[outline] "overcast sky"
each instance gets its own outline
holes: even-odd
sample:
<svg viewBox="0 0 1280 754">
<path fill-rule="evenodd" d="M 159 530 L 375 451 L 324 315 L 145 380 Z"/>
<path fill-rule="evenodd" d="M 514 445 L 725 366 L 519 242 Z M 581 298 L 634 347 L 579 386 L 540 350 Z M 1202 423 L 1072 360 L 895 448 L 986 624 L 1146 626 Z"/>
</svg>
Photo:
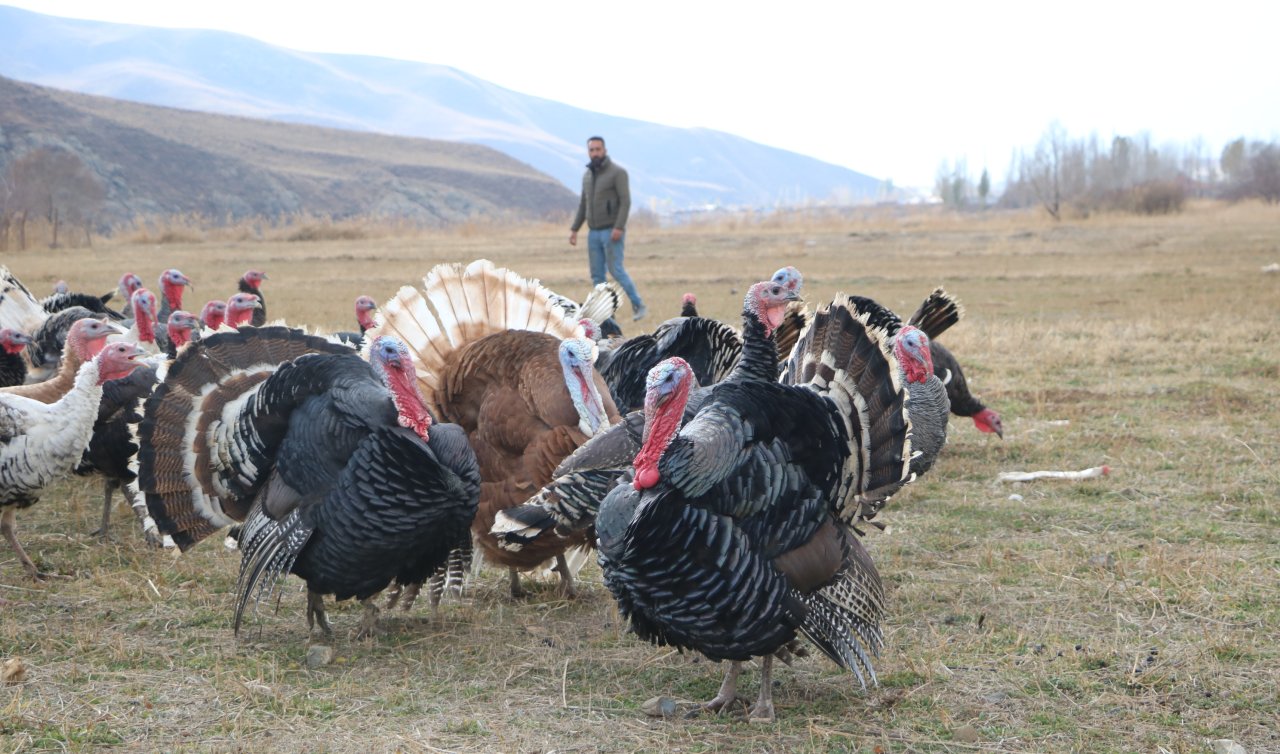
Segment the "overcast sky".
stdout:
<svg viewBox="0 0 1280 754">
<path fill-rule="evenodd" d="M 1235 136 L 1275 140 L 1280 129 L 1280 2 L 1224 0 L 1201 4 L 1140 2 L 892 2 L 721 2 L 653 0 L 646 2 L 518 2 L 379 0 L 344 3 L 246 0 L 8 0 L 8 4 L 52 15 L 156 26 L 228 30 L 291 49 L 368 54 L 448 65 L 513 90 L 605 113 L 677 126 L 713 128 L 812 156 L 905 186 L 931 186 L 941 163 L 965 159 L 974 178 L 987 165 L 999 183 L 1014 149 L 1032 147 L 1052 120 L 1060 121 L 1071 137 L 1150 134 L 1157 144 L 1202 138 L 1214 152 Z"/>
</svg>

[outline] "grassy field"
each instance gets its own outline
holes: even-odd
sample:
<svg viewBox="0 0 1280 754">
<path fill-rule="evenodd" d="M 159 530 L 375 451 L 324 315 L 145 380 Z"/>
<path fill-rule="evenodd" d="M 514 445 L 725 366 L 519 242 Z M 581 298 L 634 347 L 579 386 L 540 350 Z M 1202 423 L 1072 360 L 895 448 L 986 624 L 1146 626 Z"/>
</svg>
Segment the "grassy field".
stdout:
<svg viewBox="0 0 1280 754">
<path fill-rule="evenodd" d="M 890 611 L 878 687 L 867 691 L 818 655 L 775 672 L 778 722 L 761 727 L 732 716 L 655 721 L 640 710 L 653 695 L 698 701 L 715 695 L 723 667 L 641 643 L 626 633 L 593 565 L 577 601 L 562 601 L 546 588 L 524 603 L 508 600 L 504 575 L 493 570 L 432 620 L 425 606 L 384 618 L 384 633 L 372 642 L 353 641 L 358 605 L 332 610 L 339 637 L 332 665 L 308 669 L 303 596 L 292 578 L 277 614 L 264 609 L 238 642 L 229 629 L 238 556 L 209 541 L 184 556 L 147 549 L 120 503 L 110 545 L 90 537 L 101 507 L 97 481 L 74 479 L 19 516 L 20 536 L 37 562 L 70 578 L 32 585 L 7 549 L 0 558 L 0 658 L 22 657 L 25 681 L 0 687 L 0 751 L 195 751 L 634 752 L 1208 752 L 1211 739 L 1234 739 L 1251 754 L 1280 751 L 1280 648 L 1280 334 L 1280 275 L 1260 272 L 1280 259 L 1280 207 L 1204 205 L 1170 218 L 1099 217 L 1055 224 L 1031 215 L 949 216 L 902 212 L 632 231 L 627 264 L 653 311 L 676 313 L 682 292 L 695 291 L 704 314 L 735 320 L 746 285 L 787 263 L 802 269 L 811 303 L 841 290 L 866 294 L 907 315 L 933 286 L 944 284 L 967 304 L 967 317 L 942 339 L 959 356 L 975 391 L 1004 416 L 1004 441 L 954 419 L 949 444 L 930 475 L 892 501 L 867 543 L 887 585 Z M 364 292 L 382 301 L 439 262 L 489 257 L 572 297 L 585 292 L 585 252 L 568 248 L 565 228 L 545 226 L 308 243 L 207 242 L 6 254 L 5 263 L 38 294 L 62 277 L 79 289 L 108 291 L 125 268 L 153 281 L 164 267 L 177 266 L 197 282 L 196 301 L 227 296 L 244 268 L 266 270 L 268 312 L 292 323 L 352 328 L 351 300 Z M 1087 468 L 1110 464 L 1111 476 L 1082 482 L 995 483 L 999 471 Z M 755 668 L 744 673 L 742 693 L 755 695 Z"/>
</svg>

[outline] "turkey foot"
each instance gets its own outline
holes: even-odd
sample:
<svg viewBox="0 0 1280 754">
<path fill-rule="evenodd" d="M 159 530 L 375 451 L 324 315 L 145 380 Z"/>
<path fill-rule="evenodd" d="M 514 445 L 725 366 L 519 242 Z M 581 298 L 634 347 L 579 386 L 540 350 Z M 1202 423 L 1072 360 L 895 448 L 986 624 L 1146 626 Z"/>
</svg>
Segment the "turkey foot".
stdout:
<svg viewBox="0 0 1280 754">
<path fill-rule="evenodd" d="M 735 660 L 730 665 L 719 690 L 716 696 L 693 710 L 690 716 L 703 712 L 712 712 L 719 713 L 725 710 L 727 706 L 731 706 L 737 699 L 736 690 L 737 681 L 741 670 L 741 663 Z"/>
<path fill-rule="evenodd" d="M 394 582 L 386 591 L 387 596 L 385 608 L 388 610 L 393 610 L 400 599 L 404 591 L 402 585 Z"/>
<path fill-rule="evenodd" d="M 379 609 L 372 596 L 361 601 L 365 611 L 358 629 L 356 633 L 356 639 L 361 640 L 373 640 L 377 633 L 377 626 L 379 613 Z"/>
<path fill-rule="evenodd" d="M 772 684 L 771 675 L 773 655 L 765 656 L 762 664 L 759 696 L 755 705 L 751 707 L 747 714 L 748 721 L 754 723 L 772 723 L 775 719 L 775 713 L 772 698 Z"/>
<path fill-rule="evenodd" d="M 327 617 L 323 603 L 323 595 L 309 590 L 306 616 L 309 630 L 313 629 L 318 625 L 323 635 L 328 639 L 333 640 L 333 629 Z"/>
<path fill-rule="evenodd" d="M 552 570 L 558 572 L 561 580 L 560 585 L 560 589 L 563 596 L 570 599 L 576 599 L 577 593 L 574 578 L 568 565 L 565 555 L 562 553 L 556 556 L 556 565 Z"/>
</svg>

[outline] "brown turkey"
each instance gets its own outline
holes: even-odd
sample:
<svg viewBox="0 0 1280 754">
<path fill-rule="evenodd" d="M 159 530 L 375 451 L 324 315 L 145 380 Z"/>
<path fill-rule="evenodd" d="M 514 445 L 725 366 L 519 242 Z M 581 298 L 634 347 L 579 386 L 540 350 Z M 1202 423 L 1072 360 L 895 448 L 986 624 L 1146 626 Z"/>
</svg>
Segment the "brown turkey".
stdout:
<svg viewBox="0 0 1280 754">
<path fill-rule="evenodd" d="M 574 594 L 573 574 L 564 554 L 568 548 L 586 545 L 585 533 L 570 539 L 550 535 L 533 542 L 519 552 L 503 551 L 488 533 L 498 511 L 520 504 L 547 482 L 560 461 L 601 430 L 620 420 L 604 380 L 594 368 L 595 348 L 578 322 L 568 318 L 543 286 L 483 259 L 468 265 L 439 265 L 426 276 L 422 291 L 406 286 L 382 307 L 382 323 L 365 335 L 391 334 L 406 342 L 414 355 L 421 387 L 428 405 L 441 420 L 454 422 L 464 428 L 479 463 L 482 482 L 479 506 L 472 530 L 487 561 L 508 569 L 512 596 L 523 596 L 519 572 L 535 569 L 554 558 L 564 592 Z"/>
</svg>

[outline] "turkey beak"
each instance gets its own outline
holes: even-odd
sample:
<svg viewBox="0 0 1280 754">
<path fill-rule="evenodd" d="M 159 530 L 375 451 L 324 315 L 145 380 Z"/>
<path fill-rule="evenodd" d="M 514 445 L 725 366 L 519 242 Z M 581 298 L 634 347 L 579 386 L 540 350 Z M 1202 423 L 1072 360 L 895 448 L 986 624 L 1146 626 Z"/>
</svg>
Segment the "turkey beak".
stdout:
<svg viewBox="0 0 1280 754">
<path fill-rule="evenodd" d="M 786 293 L 784 297 L 786 301 L 790 302 L 795 301 L 803 301 L 802 297 L 793 289 L 787 289 Z"/>
<path fill-rule="evenodd" d="M 120 325 L 113 322 L 103 322 L 113 332 L 119 334 L 125 334 L 129 331 Z"/>
</svg>

